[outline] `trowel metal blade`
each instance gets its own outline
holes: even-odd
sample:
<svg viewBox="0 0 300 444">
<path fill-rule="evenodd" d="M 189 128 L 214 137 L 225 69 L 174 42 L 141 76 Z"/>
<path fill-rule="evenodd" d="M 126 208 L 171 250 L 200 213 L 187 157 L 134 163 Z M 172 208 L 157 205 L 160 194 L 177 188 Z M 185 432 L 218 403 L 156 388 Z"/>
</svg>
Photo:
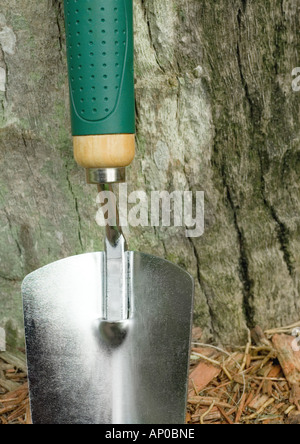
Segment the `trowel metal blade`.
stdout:
<svg viewBox="0 0 300 444">
<path fill-rule="evenodd" d="M 144 254 L 128 252 L 132 297 L 130 319 L 118 326 L 109 326 L 98 321 L 103 299 L 103 253 L 94 253 L 68 258 L 49 265 L 34 272 L 25 279 L 22 288 L 24 306 L 26 341 L 32 416 L 34 424 L 184 424 L 185 418 L 191 328 L 193 305 L 193 281 L 190 275 L 176 266 L 164 260 Z M 103 337 L 110 334 L 110 328 L 116 328 L 121 334 L 119 343 L 109 345 Z"/>
</svg>

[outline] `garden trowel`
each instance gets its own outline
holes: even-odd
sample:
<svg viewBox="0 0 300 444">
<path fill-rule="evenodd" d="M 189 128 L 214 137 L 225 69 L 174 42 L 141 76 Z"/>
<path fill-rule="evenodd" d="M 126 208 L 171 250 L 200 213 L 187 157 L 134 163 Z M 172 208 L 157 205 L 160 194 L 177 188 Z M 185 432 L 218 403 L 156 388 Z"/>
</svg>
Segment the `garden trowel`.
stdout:
<svg viewBox="0 0 300 444">
<path fill-rule="evenodd" d="M 34 424 L 182 424 L 185 420 L 193 293 L 193 280 L 189 274 L 167 261 L 150 255 L 128 251 L 115 209 L 110 212 L 106 230 L 105 251 L 70 257 L 41 268 L 25 278 L 22 288 L 24 305 L 26 340 L 32 418 Z M 133 161 L 135 149 L 135 111 L 133 69 L 133 0 L 65 0 L 65 12 L 72 123 L 75 159 L 87 172 L 88 183 L 98 184 L 99 191 L 112 191 L 112 184 L 125 181 L 125 168 Z"/>
</svg>

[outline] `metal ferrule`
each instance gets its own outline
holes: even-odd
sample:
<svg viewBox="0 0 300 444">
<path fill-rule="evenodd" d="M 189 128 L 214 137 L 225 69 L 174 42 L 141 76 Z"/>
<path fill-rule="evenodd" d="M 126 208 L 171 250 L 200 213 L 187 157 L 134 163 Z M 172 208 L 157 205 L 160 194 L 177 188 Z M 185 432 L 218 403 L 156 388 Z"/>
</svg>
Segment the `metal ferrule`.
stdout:
<svg viewBox="0 0 300 444">
<path fill-rule="evenodd" d="M 87 183 L 90 184 L 106 184 L 121 183 L 125 182 L 126 178 L 126 168 L 100 168 L 98 169 L 86 169 Z"/>
</svg>

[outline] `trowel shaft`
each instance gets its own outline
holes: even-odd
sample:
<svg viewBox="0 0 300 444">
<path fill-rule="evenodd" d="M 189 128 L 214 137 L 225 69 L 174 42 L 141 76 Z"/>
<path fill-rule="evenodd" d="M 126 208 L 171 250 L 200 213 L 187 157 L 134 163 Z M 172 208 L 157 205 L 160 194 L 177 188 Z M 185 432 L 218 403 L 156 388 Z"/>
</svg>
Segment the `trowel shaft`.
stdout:
<svg viewBox="0 0 300 444">
<path fill-rule="evenodd" d="M 99 184 L 98 189 L 99 193 L 103 193 L 104 199 L 106 195 L 109 207 L 107 213 L 105 210 L 106 225 L 104 275 L 105 275 L 104 284 L 104 293 L 107 297 L 104 299 L 103 314 L 103 319 L 112 322 L 117 322 L 127 320 L 129 316 L 129 301 L 130 295 L 128 277 L 128 270 L 126 253 L 127 251 L 127 244 L 119 223 L 119 216 L 115 198 L 109 198 L 114 195 L 112 185 L 103 184 Z"/>
</svg>

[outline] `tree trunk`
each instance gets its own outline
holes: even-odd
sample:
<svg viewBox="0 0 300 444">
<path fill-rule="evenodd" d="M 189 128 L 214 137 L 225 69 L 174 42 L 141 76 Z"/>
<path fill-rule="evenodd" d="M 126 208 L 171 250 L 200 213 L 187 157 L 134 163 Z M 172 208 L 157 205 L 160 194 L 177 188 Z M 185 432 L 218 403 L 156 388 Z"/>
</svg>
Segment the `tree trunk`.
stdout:
<svg viewBox="0 0 300 444">
<path fill-rule="evenodd" d="M 205 192 L 205 234 L 199 238 L 186 238 L 184 228 L 129 227 L 125 231 L 130 248 L 165 257 L 190 271 L 196 281 L 195 324 L 203 328 L 205 340 L 213 340 L 225 344 L 237 344 L 245 339 L 248 329 L 258 323 L 262 328 L 278 326 L 299 320 L 300 228 L 300 182 L 299 115 L 300 95 L 292 90 L 292 70 L 299 65 L 300 46 L 298 0 L 134 0 L 135 26 L 135 56 L 137 133 L 137 157 L 128 173 L 129 190 L 189 190 Z M 67 256 L 102 249 L 103 230 L 96 225 L 96 189 L 85 184 L 84 172 L 73 161 L 70 131 L 63 11 L 61 0 L 44 1 L 32 0 L 2 0 L 0 19 L 0 287 L 0 326 L 7 329 L 10 344 L 14 346 L 22 342 L 22 313 L 20 285 L 26 274 L 43 265 Z"/>
</svg>

